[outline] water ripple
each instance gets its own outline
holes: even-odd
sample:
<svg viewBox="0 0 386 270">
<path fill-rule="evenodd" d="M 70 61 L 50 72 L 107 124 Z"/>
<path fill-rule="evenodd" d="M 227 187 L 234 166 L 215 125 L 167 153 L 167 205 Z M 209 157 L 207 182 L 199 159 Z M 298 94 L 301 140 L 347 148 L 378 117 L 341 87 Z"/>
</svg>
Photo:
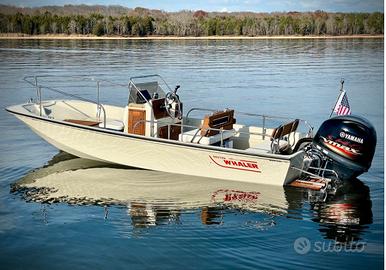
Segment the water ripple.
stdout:
<svg viewBox="0 0 386 270">
<path fill-rule="evenodd" d="M 0 40 L 0 107 L 24 102 L 35 95 L 35 90 L 26 86 L 21 80 L 23 76 L 37 74 L 68 75 L 81 74 L 125 82 L 133 75 L 160 73 L 172 85 L 181 84 L 180 95 L 186 107 L 234 108 L 244 111 L 287 116 L 311 120 L 316 129 L 328 115 L 338 92 L 340 79 L 344 76 L 352 110 L 370 119 L 376 127 L 378 134 L 378 146 L 371 170 L 327 202 L 317 204 L 311 194 L 297 190 L 178 176 L 114 166 L 55 155 L 58 151 L 39 138 L 4 110 L 0 110 L 0 126 L 2 130 L 0 169 L 1 182 L 0 197 L 0 260 L 5 269 L 25 268 L 25 262 L 29 262 L 29 268 L 52 268 L 53 264 L 60 268 L 142 268 L 149 265 L 155 268 L 214 269 L 234 268 L 257 269 L 299 269 L 307 266 L 317 269 L 348 268 L 375 268 L 382 262 L 383 238 L 383 179 L 384 173 L 383 154 L 383 107 L 384 63 L 383 40 L 350 39 L 346 40 L 288 40 L 204 41 L 136 41 Z M 311 252 L 303 256 L 294 252 L 294 240 L 304 236 L 313 243 L 320 241 L 327 243 L 338 239 L 344 243 L 357 240 L 366 242 L 368 248 L 362 253 L 323 253 Z M 218 191 L 260 192 L 264 195 L 253 202 L 230 202 L 222 200 L 224 194 Z M 74 93 L 82 93 L 91 98 L 95 97 L 95 86 L 76 88 L 73 81 L 63 82 L 59 85 Z M 125 101 L 127 93 L 102 88 L 102 102 Z M 28 188 L 10 193 L 10 185 L 24 183 Z M 59 98 L 46 93 L 45 97 Z"/>
</svg>

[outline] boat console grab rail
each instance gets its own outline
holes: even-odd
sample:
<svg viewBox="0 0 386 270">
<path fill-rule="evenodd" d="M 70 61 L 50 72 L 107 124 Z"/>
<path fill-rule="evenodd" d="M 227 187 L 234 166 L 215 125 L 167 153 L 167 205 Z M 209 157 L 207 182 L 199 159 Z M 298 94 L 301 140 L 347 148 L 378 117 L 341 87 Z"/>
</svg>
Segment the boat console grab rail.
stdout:
<svg viewBox="0 0 386 270">
<path fill-rule="evenodd" d="M 128 88 L 130 89 L 132 87 L 134 88 L 137 94 L 139 94 L 144 101 L 151 106 L 151 103 L 150 102 L 138 88 L 134 83 L 130 80 Z M 129 95 L 129 101 L 127 102 L 130 102 L 130 97 Z"/>
<path fill-rule="evenodd" d="M 169 92 L 172 92 L 171 88 L 163 78 L 161 75 L 157 74 L 149 74 L 151 75 L 146 75 L 130 77 L 128 87 L 130 92 L 132 86 L 135 89 L 136 93 L 140 95 L 141 96 L 143 100 L 145 100 L 147 104 L 151 105 L 150 101 L 145 97 L 134 81 L 136 79 L 141 79 L 155 77 L 159 78 L 166 86 L 168 88 Z M 129 101 L 130 103 L 130 100 Z"/>
<path fill-rule="evenodd" d="M 158 74 L 149 74 L 151 75 L 146 75 L 130 77 L 129 79 L 131 83 L 132 82 L 135 86 L 134 81 L 136 79 L 141 79 L 146 78 L 157 77 L 162 80 L 162 81 L 167 87 L 169 91 L 173 91 L 172 90 L 165 80 L 164 80 L 162 76 Z"/>
</svg>

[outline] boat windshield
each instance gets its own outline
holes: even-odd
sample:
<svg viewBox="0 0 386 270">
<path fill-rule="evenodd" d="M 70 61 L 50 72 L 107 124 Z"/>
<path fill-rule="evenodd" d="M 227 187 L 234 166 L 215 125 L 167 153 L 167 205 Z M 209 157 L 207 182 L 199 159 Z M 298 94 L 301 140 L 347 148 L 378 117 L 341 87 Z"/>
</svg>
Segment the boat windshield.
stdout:
<svg viewBox="0 0 386 270">
<path fill-rule="evenodd" d="M 171 89 L 164 79 L 159 75 L 148 75 L 146 76 L 142 76 L 134 77 L 130 78 L 129 89 L 129 103 L 134 103 L 139 104 L 148 102 L 152 99 L 159 99 L 165 97 L 165 90 L 169 92 Z"/>
</svg>

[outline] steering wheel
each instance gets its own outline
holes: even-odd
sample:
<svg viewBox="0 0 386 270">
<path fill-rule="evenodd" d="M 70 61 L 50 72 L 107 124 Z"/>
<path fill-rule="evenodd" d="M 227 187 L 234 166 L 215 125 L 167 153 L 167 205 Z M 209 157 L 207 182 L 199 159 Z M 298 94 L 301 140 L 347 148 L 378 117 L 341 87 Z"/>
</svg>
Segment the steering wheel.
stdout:
<svg viewBox="0 0 386 270">
<path fill-rule="evenodd" d="M 171 118 L 173 119 L 178 118 L 180 121 L 182 118 L 183 113 L 182 110 L 182 105 L 179 97 L 176 93 L 180 86 L 178 85 L 174 88 L 176 89 L 172 92 L 168 92 L 165 97 L 165 107 L 166 111 Z"/>
</svg>

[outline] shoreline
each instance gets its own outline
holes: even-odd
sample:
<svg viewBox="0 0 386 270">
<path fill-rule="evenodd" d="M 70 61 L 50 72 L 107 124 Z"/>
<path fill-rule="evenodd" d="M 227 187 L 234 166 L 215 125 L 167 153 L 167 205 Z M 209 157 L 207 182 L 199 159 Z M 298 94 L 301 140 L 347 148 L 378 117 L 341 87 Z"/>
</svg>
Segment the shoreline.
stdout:
<svg viewBox="0 0 386 270">
<path fill-rule="evenodd" d="M 35 40 L 33 39 L 42 40 L 256 40 L 279 39 L 295 40 L 296 39 L 383 39 L 385 35 L 349 35 L 333 36 L 329 35 L 321 36 L 252 36 L 205 36 L 195 37 L 191 36 L 187 37 L 171 36 L 156 36 L 136 37 L 128 36 L 130 37 L 116 36 L 104 36 L 82 35 L 64 35 L 60 34 L 54 35 L 49 34 L 43 35 L 32 35 L 16 34 L 11 33 L 7 34 L 0 34 L 0 40 L 10 39 L 11 40 Z"/>
</svg>

